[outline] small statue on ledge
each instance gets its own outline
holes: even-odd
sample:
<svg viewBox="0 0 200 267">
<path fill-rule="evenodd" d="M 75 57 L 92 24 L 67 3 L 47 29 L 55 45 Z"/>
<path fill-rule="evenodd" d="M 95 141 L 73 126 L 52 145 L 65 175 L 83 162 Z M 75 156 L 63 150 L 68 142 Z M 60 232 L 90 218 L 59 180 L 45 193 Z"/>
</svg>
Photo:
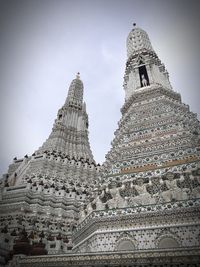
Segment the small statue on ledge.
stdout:
<svg viewBox="0 0 200 267">
<path fill-rule="evenodd" d="M 106 192 L 110 193 L 112 198 L 107 201 L 107 206 L 108 204 L 109 209 L 118 208 L 122 208 L 127 207 L 127 201 L 121 196 L 120 191 L 124 190 L 125 189 L 125 185 L 124 184 L 120 187 L 117 187 L 117 183 L 114 181 L 112 181 L 110 185 L 112 187 L 110 188 L 109 189 L 107 185 Z"/>
<path fill-rule="evenodd" d="M 147 184 L 145 183 L 144 182 L 142 178 L 139 178 L 136 185 L 133 185 L 133 183 L 131 183 L 131 187 L 136 189 L 135 190 L 137 191 L 138 195 L 130 198 L 129 201 L 132 205 L 143 205 L 154 204 L 156 203 L 156 199 L 153 197 L 151 195 L 147 190 Z"/>
<path fill-rule="evenodd" d="M 95 198 L 92 203 L 96 205 L 96 210 L 101 210 L 105 209 L 105 205 L 102 201 L 102 199 L 104 196 L 104 189 L 101 193 L 100 195 L 98 191 L 95 191 Z"/>
<path fill-rule="evenodd" d="M 184 177 L 182 174 L 180 178 L 176 179 L 174 179 L 175 177 L 174 173 L 170 172 L 166 174 L 167 181 L 166 179 L 165 184 L 167 188 L 167 190 L 161 193 L 161 195 L 165 202 L 169 202 L 175 200 L 184 200 L 188 199 L 188 189 L 186 188 L 182 188 L 178 187 L 177 183 L 179 179 L 180 182 L 184 181 Z"/>
<path fill-rule="evenodd" d="M 147 81 L 145 77 L 143 73 L 142 75 L 142 86 L 144 87 L 148 85 L 147 82 Z"/>
</svg>

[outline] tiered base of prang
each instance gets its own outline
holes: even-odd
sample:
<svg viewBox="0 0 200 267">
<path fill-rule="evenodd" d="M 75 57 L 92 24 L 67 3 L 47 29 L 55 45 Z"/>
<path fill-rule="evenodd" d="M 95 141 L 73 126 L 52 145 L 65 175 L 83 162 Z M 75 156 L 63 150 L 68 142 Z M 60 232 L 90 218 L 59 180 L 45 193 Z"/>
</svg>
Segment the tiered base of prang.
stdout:
<svg viewBox="0 0 200 267">
<path fill-rule="evenodd" d="M 200 199 L 195 200 L 179 201 L 171 203 L 131 207 L 130 208 L 94 211 L 87 216 L 78 226 L 73 235 L 73 239 L 74 245 L 72 253 L 65 255 L 54 255 L 31 257 L 22 257 L 20 260 L 20 266 L 24 267 L 45 266 L 102 266 L 124 266 L 144 267 L 142 266 L 163 267 L 187 267 L 191 266 L 195 267 L 200 266 L 200 247 L 199 243 L 200 217 Z"/>
</svg>

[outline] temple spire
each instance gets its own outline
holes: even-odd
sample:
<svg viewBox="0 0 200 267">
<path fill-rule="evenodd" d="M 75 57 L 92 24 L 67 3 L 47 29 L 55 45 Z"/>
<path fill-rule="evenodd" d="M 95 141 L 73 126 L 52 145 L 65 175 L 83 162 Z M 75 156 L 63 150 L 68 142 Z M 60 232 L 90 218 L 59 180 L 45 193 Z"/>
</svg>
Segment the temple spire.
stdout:
<svg viewBox="0 0 200 267">
<path fill-rule="evenodd" d="M 67 98 L 65 104 L 70 105 L 72 106 L 81 108 L 83 103 L 83 92 L 84 86 L 83 88 L 83 83 L 80 79 L 80 73 L 78 72 L 75 79 L 73 79 L 70 85 Z"/>
<path fill-rule="evenodd" d="M 153 86 L 161 86 L 168 89 L 172 89 L 169 79 L 168 73 L 164 66 L 161 62 L 154 50 L 151 43 L 147 33 L 143 29 L 136 27 L 136 23 L 134 23 L 133 28 L 129 34 L 127 40 L 127 60 L 125 74 L 124 79 L 125 99 L 128 99 L 138 90 L 146 88 Z"/>
<path fill-rule="evenodd" d="M 150 51 L 154 52 L 154 51 L 147 33 L 142 29 L 138 27 L 136 27 L 136 23 L 133 23 L 133 28 L 129 34 L 127 40 L 127 54 L 128 58 L 134 55 L 140 51 Z"/>
<path fill-rule="evenodd" d="M 80 73 L 78 72 L 75 79 L 73 79 L 69 87 L 68 95 L 64 105 L 58 110 L 57 117 L 54 123 L 52 131 L 49 137 L 43 145 L 39 150 L 39 152 L 46 150 L 53 151 L 51 150 L 59 151 L 68 155 L 75 158 L 80 157 L 89 159 L 91 162 L 94 161 L 92 153 L 90 147 L 88 137 L 88 116 L 86 110 L 86 106 L 83 100 L 83 83 L 80 79 Z"/>
<path fill-rule="evenodd" d="M 76 76 L 76 79 L 80 79 L 80 72 L 78 72 Z"/>
</svg>

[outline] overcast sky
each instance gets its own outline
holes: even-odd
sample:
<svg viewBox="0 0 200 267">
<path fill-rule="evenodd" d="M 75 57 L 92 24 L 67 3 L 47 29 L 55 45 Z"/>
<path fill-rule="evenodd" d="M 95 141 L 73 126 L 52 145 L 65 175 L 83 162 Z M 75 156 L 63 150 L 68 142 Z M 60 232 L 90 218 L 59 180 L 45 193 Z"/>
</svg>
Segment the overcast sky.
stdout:
<svg viewBox="0 0 200 267">
<path fill-rule="evenodd" d="M 154 49 L 170 74 L 170 80 L 175 91 L 181 93 L 183 102 L 189 104 L 192 111 L 200 114 L 199 64 L 200 60 L 199 42 L 200 16 L 200 1 L 140 0 L 136 1 L 132 0 L 69 0 L 62 1 L 44 0 L 12 0 L 0 0 L 0 9 L 0 115 L 1 136 L 0 149 L 0 173 L 5 173 L 9 164 L 15 156 L 19 158 L 27 154 L 32 154 L 45 140 L 49 135 L 58 110 L 64 103 L 71 80 L 75 78 L 75 74 L 79 71 L 84 85 L 84 98 L 86 102 L 89 119 L 89 135 L 91 147 L 96 161 L 102 163 L 105 155 L 108 151 L 120 118 L 120 109 L 124 101 L 124 94 L 122 85 L 126 59 L 126 38 L 132 27 L 132 23 L 135 22 L 148 33 Z"/>
</svg>

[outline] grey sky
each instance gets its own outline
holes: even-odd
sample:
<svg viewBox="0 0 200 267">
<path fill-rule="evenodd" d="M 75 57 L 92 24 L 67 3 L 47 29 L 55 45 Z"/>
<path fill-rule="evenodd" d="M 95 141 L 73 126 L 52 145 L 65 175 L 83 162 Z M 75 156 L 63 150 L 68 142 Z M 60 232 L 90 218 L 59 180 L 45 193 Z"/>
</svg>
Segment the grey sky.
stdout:
<svg viewBox="0 0 200 267">
<path fill-rule="evenodd" d="M 181 93 L 183 102 L 190 105 L 191 111 L 200 114 L 199 71 L 200 55 L 199 51 L 200 7 L 199 1 L 189 1 L 140 0 L 136 1 L 122 0 L 101 0 L 41 1 L 37 0 L 13 1 L 0 1 L 0 86 L 0 106 L 1 112 L 0 173 L 6 172 L 8 165 L 14 156 L 22 157 L 26 154 L 32 154 L 45 140 L 49 135 L 58 110 L 64 103 L 70 82 L 79 70 L 84 86 L 84 98 L 86 102 L 89 119 L 90 142 L 93 153 L 97 162 L 103 162 L 105 153 L 109 150 L 120 115 L 120 109 L 124 101 L 124 94 L 122 86 L 126 59 L 126 39 L 134 21 L 148 33 L 154 49 L 168 70 L 173 89 Z"/>
</svg>

